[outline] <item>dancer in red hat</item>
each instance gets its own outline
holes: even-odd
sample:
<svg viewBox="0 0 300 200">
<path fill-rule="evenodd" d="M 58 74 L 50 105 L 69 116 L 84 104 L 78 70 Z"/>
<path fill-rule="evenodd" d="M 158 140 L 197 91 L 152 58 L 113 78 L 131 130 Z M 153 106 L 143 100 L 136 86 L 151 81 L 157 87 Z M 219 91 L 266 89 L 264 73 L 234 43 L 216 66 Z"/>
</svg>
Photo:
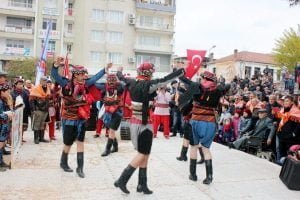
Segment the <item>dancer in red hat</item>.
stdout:
<svg viewBox="0 0 300 200">
<path fill-rule="evenodd" d="M 53 65 L 52 69 L 51 74 L 54 79 L 62 88 L 63 101 L 62 118 L 62 122 L 63 138 L 64 146 L 61 157 L 60 167 L 66 172 L 73 172 L 73 170 L 69 167 L 68 162 L 68 155 L 71 147 L 74 142 L 78 143 L 77 144 L 77 167 L 76 171 L 79 177 L 84 178 L 85 176 L 83 171 L 84 159 L 84 149 L 85 129 L 86 131 L 85 123 L 89 115 L 89 103 L 91 103 L 91 100 L 87 94 L 88 92 L 88 88 L 96 83 L 96 81 L 102 77 L 108 69 L 102 69 L 95 75 L 88 79 L 87 78 L 87 70 L 82 66 L 74 66 L 71 71 L 71 78 L 70 80 L 58 74 L 58 67 L 64 66 L 64 58 L 58 57 Z M 107 68 L 111 68 L 111 65 L 108 65 Z"/>
<path fill-rule="evenodd" d="M 138 181 L 137 192 L 142 192 L 145 194 L 152 194 L 153 192 L 148 188 L 147 183 L 147 171 L 148 161 L 151 150 L 153 135 L 153 131 L 152 123 L 149 118 L 149 108 L 158 88 L 169 83 L 176 78 L 184 74 L 184 70 L 182 69 L 172 73 L 165 77 L 160 79 L 156 79 L 152 80 L 152 76 L 154 71 L 154 65 L 150 63 L 143 63 L 138 67 L 137 71 L 138 75 L 135 79 L 126 78 L 122 75 L 121 68 L 117 74 L 119 79 L 124 82 L 130 93 L 132 101 L 133 114 L 130 123 L 131 139 L 137 152 L 137 154 L 130 163 L 123 171 L 121 175 L 118 180 L 114 184 L 115 186 L 120 188 L 123 192 L 128 194 L 129 192 L 126 186 L 130 178 L 136 169 L 139 168 L 139 177 Z"/>
<path fill-rule="evenodd" d="M 193 145 L 190 152 L 190 173 L 189 180 L 197 181 L 196 169 L 197 159 L 197 151 L 200 145 L 202 148 L 204 155 L 206 170 L 206 177 L 203 181 L 204 184 L 210 184 L 213 179 L 212 156 L 209 149 L 213 141 L 216 131 L 216 125 L 215 110 L 217 107 L 221 98 L 229 87 L 227 86 L 224 88 L 223 86 L 217 85 L 217 80 L 216 75 L 210 72 L 206 71 L 202 74 L 202 79 L 200 83 L 196 83 L 184 77 L 179 78 L 186 84 L 190 86 L 184 94 L 180 96 L 179 101 L 179 107 L 183 108 L 193 100 L 192 115 L 190 121 L 192 127 L 193 137 Z"/>
</svg>

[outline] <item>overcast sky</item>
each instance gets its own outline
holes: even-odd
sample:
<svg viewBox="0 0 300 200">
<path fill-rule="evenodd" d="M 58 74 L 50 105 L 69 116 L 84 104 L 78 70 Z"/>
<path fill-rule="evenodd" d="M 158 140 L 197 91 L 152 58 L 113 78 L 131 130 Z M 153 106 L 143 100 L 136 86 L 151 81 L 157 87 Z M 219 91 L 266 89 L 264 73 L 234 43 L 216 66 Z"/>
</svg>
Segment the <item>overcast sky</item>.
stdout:
<svg viewBox="0 0 300 200">
<path fill-rule="evenodd" d="M 175 43 L 175 54 L 185 57 L 187 48 L 194 49 L 202 49 L 207 50 L 214 45 L 217 47 L 212 50 L 215 55 L 215 59 L 232 54 L 234 49 L 241 51 L 252 51 L 264 53 L 271 53 L 276 39 L 282 36 L 283 31 L 291 27 L 297 28 L 297 24 L 300 24 L 300 6 L 290 8 L 287 0 L 177 0 L 176 26 Z"/>
</svg>

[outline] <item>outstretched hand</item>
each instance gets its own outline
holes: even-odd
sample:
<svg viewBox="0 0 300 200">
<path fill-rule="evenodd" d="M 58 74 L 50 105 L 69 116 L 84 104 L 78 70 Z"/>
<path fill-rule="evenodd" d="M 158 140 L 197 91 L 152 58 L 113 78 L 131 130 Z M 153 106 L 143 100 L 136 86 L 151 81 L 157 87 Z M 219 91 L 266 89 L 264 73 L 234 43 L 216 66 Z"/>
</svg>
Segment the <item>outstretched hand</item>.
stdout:
<svg viewBox="0 0 300 200">
<path fill-rule="evenodd" d="M 108 63 L 105 69 L 105 72 L 108 73 L 109 69 L 112 68 L 113 64 L 114 63 Z"/>
<path fill-rule="evenodd" d="M 55 66 L 64 66 L 65 62 L 64 64 L 64 58 L 62 57 L 57 57 L 54 63 Z"/>
</svg>

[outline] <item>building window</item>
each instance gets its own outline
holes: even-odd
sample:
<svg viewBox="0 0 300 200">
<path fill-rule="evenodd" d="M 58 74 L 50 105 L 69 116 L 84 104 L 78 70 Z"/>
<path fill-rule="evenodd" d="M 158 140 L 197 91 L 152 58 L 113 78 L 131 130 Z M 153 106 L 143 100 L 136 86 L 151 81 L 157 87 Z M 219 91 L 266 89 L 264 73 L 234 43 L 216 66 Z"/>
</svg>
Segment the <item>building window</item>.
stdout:
<svg viewBox="0 0 300 200">
<path fill-rule="evenodd" d="M 136 61 L 137 66 L 138 66 L 143 63 L 146 62 L 147 62 L 151 63 L 155 65 L 155 69 L 158 70 L 160 65 L 160 57 L 156 56 L 144 55 L 137 55 L 137 63 Z"/>
<path fill-rule="evenodd" d="M 105 11 L 103 10 L 97 9 L 93 9 L 92 12 L 92 19 L 98 22 L 104 22 L 105 20 Z"/>
<path fill-rule="evenodd" d="M 6 42 L 6 47 L 21 48 L 25 48 L 24 41 L 22 40 L 15 40 L 7 39 Z"/>
<path fill-rule="evenodd" d="M 108 62 L 110 62 L 114 64 L 122 64 L 122 54 L 120 53 L 115 53 L 111 52 L 109 53 L 108 54 Z"/>
<path fill-rule="evenodd" d="M 108 11 L 107 16 L 107 22 L 114 24 L 123 24 L 123 12 L 121 11 Z"/>
<path fill-rule="evenodd" d="M 23 18 L 9 17 L 7 17 L 6 20 L 6 26 L 11 27 L 27 28 L 32 28 L 32 20 Z"/>
<path fill-rule="evenodd" d="M 140 16 L 140 24 L 141 26 L 152 27 L 161 27 L 163 24 L 163 19 L 162 17 L 148 16 Z"/>
<path fill-rule="evenodd" d="M 48 21 L 51 19 L 48 19 L 44 18 L 43 20 L 42 29 L 44 30 L 48 29 L 47 28 Z M 52 30 L 56 30 L 57 22 L 57 20 L 56 19 L 52 19 Z"/>
<path fill-rule="evenodd" d="M 47 51 L 50 52 L 55 52 L 55 48 L 56 42 L 54 40 L 50 40 L 48 44 L 48 46 Z M 42 47 L 40 48 L 43 48 L 44 44 L 44 40 L 42 40 Z"/>
<path fill-rule="evenodd" d="M 93 62 L 100 62 L 101 60 L 101 52 L 93 51 L 91 51 L 90 54 L 90 60 Z"/>
<path fill-rule="evenodd" d="M 121 32 L 108 32 L 107 35 L 107 41 L 111 43 L 115 43 L 120 44 L 123 42 L 123 33 Z"/>
<path fill-rule="evenodd" d="M 67 44 L 67 52 L 71 54 L 72 52 L 72 44 Z"/>
<path fill-rule="evenodd" d="M 91 40 L 94 41 L 99 42 L 103 42 L 105 40 L 104 33 L 103 31 L 93 30 L 91 32 Z"/>
<path fill-rule="evenodd" d="M 156 36 L 143 36 L 139 37 L 139 43 L 140 45 L 153 46 L 160 46 L 160 37 Z"/>
<path fill-rule="evenodd" d="M 67 31 L 68 33 L 72 33 L 73 31 L 73 24 L 68 24 L 67 27 Z"/>
<path fill-rule="evenodd" d="M 246 77 L 250 78 L 251 76 L 251 70 L 252 70 L 251 66 L 246 66 L 245 69 L 245 77 Z"/>
</svg>

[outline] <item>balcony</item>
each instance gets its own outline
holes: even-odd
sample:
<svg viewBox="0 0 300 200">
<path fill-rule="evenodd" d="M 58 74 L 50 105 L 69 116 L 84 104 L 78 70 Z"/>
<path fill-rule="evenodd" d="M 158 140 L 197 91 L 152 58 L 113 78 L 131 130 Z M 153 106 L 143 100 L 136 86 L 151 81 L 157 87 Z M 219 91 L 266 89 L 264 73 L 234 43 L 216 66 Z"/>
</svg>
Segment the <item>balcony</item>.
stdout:
<svg viewBox="0 0 300 200">
<path fill-rule="evenodd" d="M 136 8 L 141 9 L 146 9 L 156 11 L 165 12 L 173 14 L 177 13 L 176 12 L 176 7 L 174 3 L 171 3 L 174 1 L 169 0 L 164 2 L 170 2 L 168 3 L 160 3 L 155 1 L 149 0 L 137 0 L 136 3 Z"/>
<path fill-rule="evenodd" d="M 34 31 L 32 27 L 25 27 L 13 25 L 7 25 L 3 27 L 0 27 L 0 36 L 2 37 L 9 38 L 26 39 L 34 39 L 33 35 Z"/>
<path fill-rule="evenodd" d="M 10 15 L 21 16 L 34 17 L 35 15 L 35 9 L 36 5 L 31 3 L 25 3 L 17 1 L 11 0 L 2 0 L 0 3 L 0 12 L 1 14 Z"/>
<path fill-rule="evenodd" d="M 43 15 L 58 16 L 59 14 L 59 12 L 57 8 L 52 8 L 45 7 L 42 9 L 42 13 Z"/>
<path fill-rule="evenodd" d="M 67 43 L 74 43 L 74 36 L 73 32 L 71 32 L 65 31 L 64 34 L 64 42 Z"/>
<path fill-rule="evenodd" d="M 144 45 L 136 44 L 134 48 L 134 50 L 135 52 L 150 53 L 164 54 L 167 55 L 173 54 L 173 46 L 171 45 L 164 45 L 156 46 Z"/>
<path fill-rule="evenodd" d="M 137 30 L 145 31 L 147 32 L 164 33 L 169 34 L 173 34 L 175 33 L 174 28 L 174 26 L 169 24 L 150 24 L 149 22 L 149 24 L 137 22 L 135 26 Z"/>
<path fill-rule="evenodd" d="M 0 59 L 3 60 L 9 60 L 21 58 L 28 57 L 32 57 L 33 53 L 32 49 L 28 48 L 21 48 L 9 47 L 5 47 L 4 50 L 0 51 Z"/>
<path fill-rule="evenodd" d="M 69 9 L 65 9 L 65 20 L 70 21 L 74 21 L 74 15 L 75 17 L 74 9 L 68 8 Z"/>
</svg>

